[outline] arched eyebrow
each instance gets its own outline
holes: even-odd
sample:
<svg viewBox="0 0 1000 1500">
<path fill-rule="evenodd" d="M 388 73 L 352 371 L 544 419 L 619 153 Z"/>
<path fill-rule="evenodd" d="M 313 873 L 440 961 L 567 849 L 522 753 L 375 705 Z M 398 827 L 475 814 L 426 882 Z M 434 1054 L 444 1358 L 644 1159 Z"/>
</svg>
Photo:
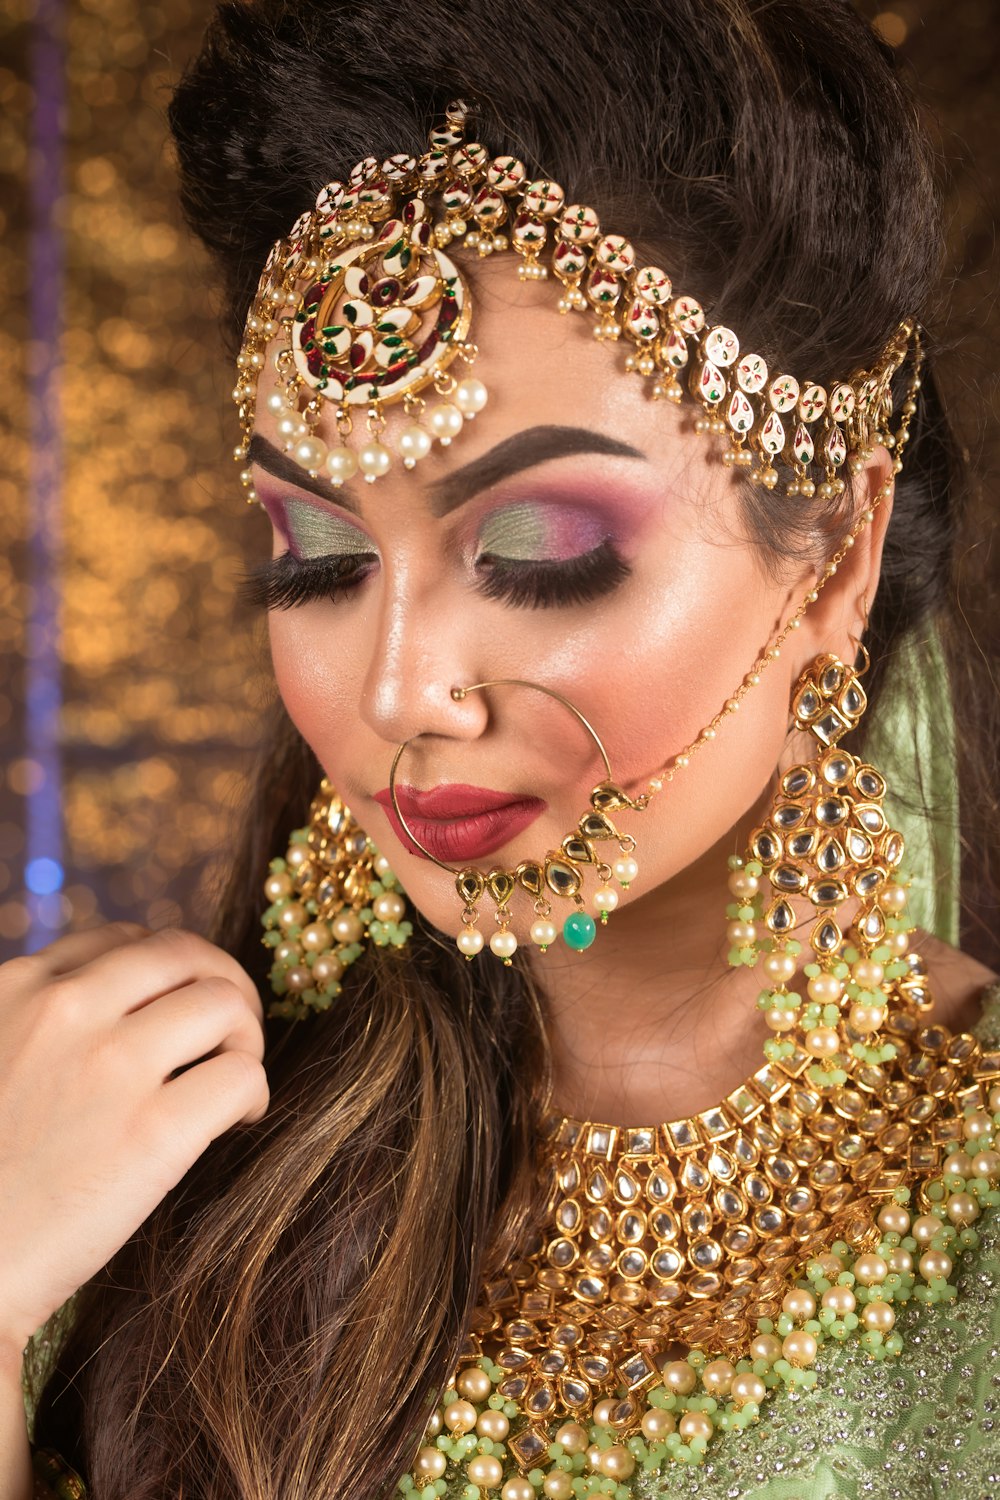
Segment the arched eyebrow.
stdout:
<svg viewBox="0 0 1000 1500">
<path fill-rule="evenodd" d="M 556 425 L 539 425 L 507 437 L 484 454 L 425 486 L 431 510 L 436 517 L 444 516 L 468 501 L 481 491 L 523 470 L 554 459 L 585 454 L 620 457 L 648 462 L 647 456 L 633 445 L 586 428 Z M 256 433 L 251 438 L 248 457 L 250 462 L 258 465 L 277 479 L 337 504 L 360 517 L 364 512 L 356 494 L 345 487 L 334 488 L 326 482 L 312 478 L 293 458 L 276 447 L 260 434 Z"/>
</svg>

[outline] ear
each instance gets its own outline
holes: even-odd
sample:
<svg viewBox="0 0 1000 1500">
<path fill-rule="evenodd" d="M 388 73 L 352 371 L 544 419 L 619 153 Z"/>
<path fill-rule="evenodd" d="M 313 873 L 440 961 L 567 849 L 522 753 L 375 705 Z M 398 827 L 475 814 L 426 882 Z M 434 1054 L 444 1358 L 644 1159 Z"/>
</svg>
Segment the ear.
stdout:
<svg viewBox="0 0 1000 1500">
<path fill-rule="evenodd" d="M 883 492 L 895 473 L 893 461 L 887 449 L 880 444 L 853 478 L 856 520 L 871 511 L 871 519 L 862 524 L 833 575 L 818 588 L 817 598 L 809 604 L 796 635 L 796 676 L 818 655 L 831 651 L 846 662 L 852 662 L 878 587 L 884 543 L 893 503 L 893 491 Z"/>
</svg>

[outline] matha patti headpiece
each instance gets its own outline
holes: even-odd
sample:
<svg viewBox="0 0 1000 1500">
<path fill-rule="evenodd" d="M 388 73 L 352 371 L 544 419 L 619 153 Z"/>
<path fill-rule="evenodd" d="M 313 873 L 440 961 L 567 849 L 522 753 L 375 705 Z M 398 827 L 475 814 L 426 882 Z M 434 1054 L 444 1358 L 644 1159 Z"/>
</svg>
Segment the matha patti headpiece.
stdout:
<svg viewBox="0 0 1000 1500">
<path fill-rule="evenodd" d="M 478 351 L 470 340 L 473 312 L 469 283 L 446 249 L 454 243 L 485 256 L 515 251 L 521 279 L 545 280 L 551 271 L 563 286 L 558 311 L 590 313 L 597 340 L 629 344 L 625 366 L 646 381 L 652 397 L 681 402 L 686 392 L 701 408 L 696 430 L 728 437 L 723 462 L 747 469 L 752 480 L 770 489 L 778 484 L 780 462 L 789 496 L 832 498 L 845 488 L 839 470 L 860 467 L 876 443 L 893 448 L 891 379 L 921 335 L 912 319 L 902 322 L 874 366 L 826 387 L 770 368 L 761 354 L 743 351 L 735 331 L 713 323 L 695 297 L 676 293 L 667 272 L 638 262 L 636 248 L 623 236 L 605 232 L 593 207 L 568 203 L 564 187 L 548 179 L 531 180 L 523 162 L 464 139 L 468 109 L 460 100 L 447 108 L 445 123 L 431 131 L 427 153 L 359 161 L 345 182 L 330 182 L 269 255 L 247 322 L 234 393 L 244 435 L 235 457 L 245 465 L 253 429 L 258 380 L 273 342 L 277 384 L 267 397 L 285 447 L 311 476 L 325 475 L 335 487 L 359 472 L 371 482 L 393 468 L 394 456 L 382 441 L 385 407 L 402 402 L 410 420 L 397 437 L 397 454 L 407 469 L 430 452 L 435 439 L 446 447 L 489 397 L 481 380 L 450 371 L 456 358 L 471 366 Z M 338 441 L 329 446 L 315 433 L 326 402 L 335 410 Z M 359 444 L 354 428 L 363 416 L 366 434 Z M 254 500 L 250 470 L 242 478 Z"/>
</svg>

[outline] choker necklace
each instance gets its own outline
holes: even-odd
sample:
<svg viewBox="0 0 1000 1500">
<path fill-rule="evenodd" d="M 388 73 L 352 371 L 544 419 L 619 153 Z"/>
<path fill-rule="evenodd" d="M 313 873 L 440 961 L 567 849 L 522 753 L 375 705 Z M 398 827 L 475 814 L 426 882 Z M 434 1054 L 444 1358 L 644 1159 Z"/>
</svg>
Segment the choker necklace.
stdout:
<svg viewBox="0 0 1000 1500">
<path fill-rule="evenodd" d="M 901 1304 L 952 1299 L 953 1256 L 976 1243 L 975 1220 L 1000 1202 L 1000 1155 L 992 1145 L 1000 1120 L 1000 1052 L 985 1052 L 976 1038 L 926 1021 L 932 1004 L 919 957 L 910 952 L 887 989 L 881 1061 L 855 1057 L 843 1084 L 821 1091 L 808 1076 L 815 1059 L 797 1046 L 784 1047 L 719 1105 L 688 1119 L 646 1127 L 611 1126 L 550 1115 L 539 1134 L 538 1168 L 549 1194 L 545 1218 L 521 1253 L 485 1286 L 465 1348 L 401 1489 L 420 1497 L 442 1494 L 450 1481 L 465 1477 L 468 1497 L 498 1493 L 503 1500 L 631 1494 L 630 1476 L 657 1471 L 669 1462 L 700 1463 L 713 1439 L 751 1424 L 774 1389 L 816 1386 L 815 1361 L 823 1342 L 857 1339 L 874 1359 L 894 1358 L 903 1347 L 894 1325 Z"/>
</svg>

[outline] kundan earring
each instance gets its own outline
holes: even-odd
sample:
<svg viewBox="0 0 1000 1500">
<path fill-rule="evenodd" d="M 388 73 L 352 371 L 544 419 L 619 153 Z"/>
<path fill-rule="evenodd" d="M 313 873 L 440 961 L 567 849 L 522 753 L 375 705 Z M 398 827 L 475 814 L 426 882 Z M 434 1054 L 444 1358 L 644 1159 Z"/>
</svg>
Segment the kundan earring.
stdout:
<svg viewBox="0 0 1000 1500">
<path fill-rule="evenodd" d="M 757 1001 L 774 1036 L 764 1048 L 773 1063 L 800 1054 L 809 1082 L 823 1089 L 844 1090 L 858 1070 L 873 1075 L 896 1054 L 895 1044 L 880 1036 L 894 993 L 923 1009 L 928 1003 L 920 960 L 909 952 L 909 926 L 904 915 L 908 893 L 897 877 L 904 850 L 902 835 L 890 826 L 884 811 L 885 779 L 876 769 L 840 747 L 838 741 L 858 723 L 868 703 L 859 679 L 869 664 L 865 648 L 861 674 L 832 654 L 820 656 L 798 680 L 792 699 L 793 727 L 810 732 L 818 745 L 813 758 L 788 770 L 781 778 L 766 822 L 752 833 L 745 857 L 732 859 L 728 885 L 734 901 L 727 909 L 730 965 L 760 965 L 767 984 Z"/>
<path fill-rule="evenodd" d="M 326 779 L 311 805 L 308 825 L 292 832 L 285 857 L 272 860 L 263 889 L 269 903 L 262 917 L 264 944 L 274 951 L 269 980 L 277 998 L 269 1006 L 268 1015 L 294 1019 L 328 1008 L 340 992 L 343 973 L 365 950 L 365 943 L 402 948 L 414 930 L 406 915 L 405 896 L 385 857 L 380 854 Z"/>
<path fill-rule="evenodd" d="M 543 953 L 557 940 L 559 930 L 552 918 L 550 895 L 573 902 L 574 909 L 563 919 L 561 931 L 567 946 L 580 952 L 593 944 L 598 924 L 586 908 L 582 892 L 587 869 L 592 870 L 599 883 L 592 900 L 599 920 L 604 924 L 620 900 L 612 880 L 625 890 L 638 874 L 633 836 L 620 833 L 609 815 L 622 809 L 643 810 L 648 799 L 631 799 L 613 780 L 605 748 L 589 721 L 561 693 L 522 679 L 499 679 L 451 689 L 451 697 L 458 702 L 471 692 L 502 686 L 524 686 L 546 694 L 567 708 L 590 735 L 604 765 L 605 779 L 591 791 L 588 808 L 556 849 L 550 849 L 541 860 L 523 860 L 512 870 L 494 867 L 485 872 L 473 866 L 458 869 L 441 861 L 414 836 L 400 809 L 395 786 L 396 771 L 403 753 L 418 735 L 398 745 L 390 768 L 389 789 L 395 814 L 414 845 L 441 868 L 454 875 L 457 893 L 462 902 L 462 929 L 457 938 L 458 948 L 470 961 L 487 943 L 477 925 L 480 899 L 487 893 L 494 901 L 497 929 L 489 938 L 489 949 L 508 966 L 517 947 L 517 938 L 510 930 L 510 899 L 519 887 L 533 899 L 534 918 L 530 938 Z M 600 845 L 617 845 L 617 856 L 609 862 L 602 854 Z"/>
</svg>

